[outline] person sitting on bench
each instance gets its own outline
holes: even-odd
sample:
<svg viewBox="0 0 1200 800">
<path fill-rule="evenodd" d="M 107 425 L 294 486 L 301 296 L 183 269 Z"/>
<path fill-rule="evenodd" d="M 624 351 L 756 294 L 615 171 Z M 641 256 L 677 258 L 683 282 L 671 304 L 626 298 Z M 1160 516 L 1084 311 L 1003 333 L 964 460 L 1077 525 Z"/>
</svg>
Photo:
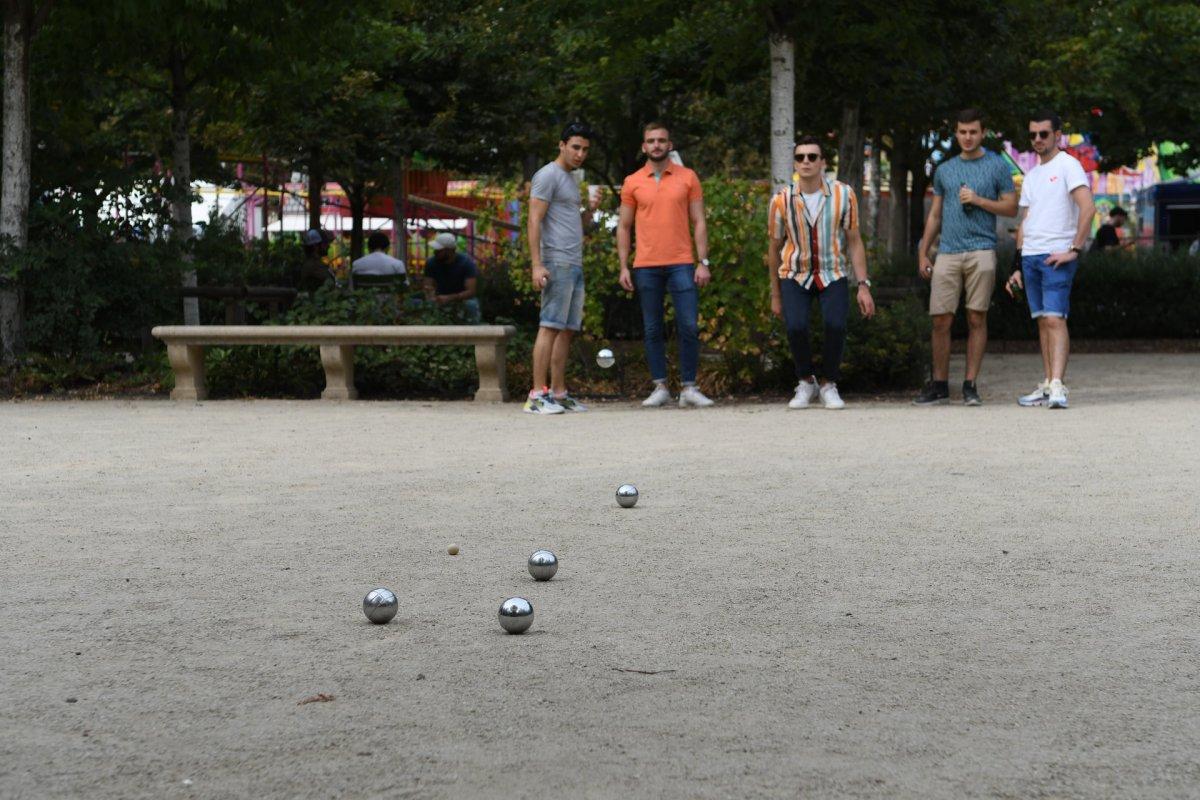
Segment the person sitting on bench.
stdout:
<svg viewBox="0 0 1200 800">
<path fill-rule="evenodd" d="M 352 276 L 406 276 L 405 264 L 402 260 L 392 257 L 387 251 L 390 245 L 390 240 L 386 234 L 376 231 L 368 239 L 368 254 L 355 260 L 352 265 Z"/>
<path fill-rule="evenodd" d="M 474 262 L 465 255 L 457 252 L 457 239 L 453 233 L 443 232 L 436 236 L 430 246 L 435 255 L 426 261 L 424 268 L 424 284 L 427 298 L 440 306 L 461 302 L 468 318 L 474 322 L 479 322 L 481 318 L 479 302 L 476 296 L 477 268 Z"/>
</svg>

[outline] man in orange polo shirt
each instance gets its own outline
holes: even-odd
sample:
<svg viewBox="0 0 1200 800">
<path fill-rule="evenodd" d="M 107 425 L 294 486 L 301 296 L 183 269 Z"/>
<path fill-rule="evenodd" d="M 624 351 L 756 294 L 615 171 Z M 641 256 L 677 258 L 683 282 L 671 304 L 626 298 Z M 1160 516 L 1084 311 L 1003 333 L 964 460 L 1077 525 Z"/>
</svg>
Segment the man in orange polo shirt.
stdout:
<svg viewBox="0 0 1200 800">
<path fill-rule="evenodd" d="M 627 292 L 636 289 L 643 316 L 645 348 L 654 388 L 642 406 L 652 407 L 663 406 L 672 399 L 667 384 L 666 345 L 664 335 L 664 298 L 669 291 L 674 305 L 682 387 L 679 398 L 680 407 L 706 407 L 714 404 L 696 386 L 699 357 L 698 317 L 698 290 L 711 280 L 707 255 L 707 232 L 700 181 L 693 171 L 670 160 L 672 145 L 666 125 L 654 121 L 645 126 L 642 150 L 647 157 L 647 165 L 626 177 L 622 187 L 617 242 L 620 265 L 619 283 Z M 631 230 L 636 229 L 636 252 L 631 273 L 629 263 Z M 698 261 L 693 257 L 693 240 Z"/>
</svg>

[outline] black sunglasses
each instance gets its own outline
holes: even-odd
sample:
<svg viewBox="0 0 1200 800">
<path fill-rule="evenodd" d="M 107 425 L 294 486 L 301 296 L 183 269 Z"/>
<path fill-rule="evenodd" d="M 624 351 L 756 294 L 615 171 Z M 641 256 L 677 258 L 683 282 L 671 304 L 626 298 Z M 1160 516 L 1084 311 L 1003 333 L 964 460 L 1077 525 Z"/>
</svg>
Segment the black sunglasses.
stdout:
<svg viewBox="0 0 1200 800">
<path fill-rule="evenodd" d="M 1040 130 L 1042 131 L 1029 131 L 1029 137 L 1031 141 L 1041 139 L 1048 139 L 1052 135 L 1051 131 Z"/>
<path fill-rule="evenodd" d="M 817 153 L 808 152 L 806 153 L 795 153 L 794 156 L 795 161 L 800 162 L 808 161 L 811 162 L 815 162 L 821 159 L 821 154 Z"/>
</svg>

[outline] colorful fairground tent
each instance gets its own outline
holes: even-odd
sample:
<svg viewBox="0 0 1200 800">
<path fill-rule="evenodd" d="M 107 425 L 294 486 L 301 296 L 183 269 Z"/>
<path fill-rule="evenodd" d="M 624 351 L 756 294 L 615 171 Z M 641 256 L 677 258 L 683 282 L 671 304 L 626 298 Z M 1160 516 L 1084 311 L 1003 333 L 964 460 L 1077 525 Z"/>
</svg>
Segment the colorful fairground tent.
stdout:
<svg viewBox="0 0 1200 800">
<path fill-rule="evenodd" d="M 394 233 L 401 219 L 407 234 L 407 262 L 414 263 L 429 257 L 429 241 L 439 232 L 450 231 L 459 236 L 460 250 L 476 255 L 495 244 L 494 235 L 484 235 L 476 229 L 481 212 L 487 210 L 495 228 L 506 229 L 512 227 L 511 210 L 502 205 L 500 192 L 473 180 L 455 180 L 446 172 L 430 170 L 408 170 L 405 174 L 405 191 L 401 202 L 389 195 L 373 195 L 367 198 L 363 213 L 364 237 L 375 231 L 385 232 L 396 243 Z M 260 181 L 246 180 L 233 187 L 201 183 L 194 187 L 200 199 L 193 205 L 193 219 L 200 221 L 217 216 L 241 226 L 248 240 L 299 234 L 310 227 L 309 188 L 306 176 L 292 172 L 286 179 L 268 188 L 259 185 Z M 353 224 L 351 203 L 343 187 L 336 183 L 325 183 L 321 193 L 320 223 L 323 230 L 348 238 Z M 238 165 L 238 176 L 248 175 L 243 166 Z"/>
</svg>

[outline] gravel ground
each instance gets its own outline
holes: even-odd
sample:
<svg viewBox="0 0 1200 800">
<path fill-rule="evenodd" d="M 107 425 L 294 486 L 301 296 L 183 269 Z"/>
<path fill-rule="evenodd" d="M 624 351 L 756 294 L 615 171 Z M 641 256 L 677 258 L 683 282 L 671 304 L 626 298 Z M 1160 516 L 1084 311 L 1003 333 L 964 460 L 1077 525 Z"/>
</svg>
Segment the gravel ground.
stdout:
<svg viewBox="0 0 1200 800">
<path fill-rule="evenodd" d="M 1200 795 L 1200 635 L 1197 624 L 1200 355 L 1084 355 L 1073 362 L 1071 410 L 1019 409 L 1012 400 L 1037 380 L 1033 356 L 991 357 L 980 385 L 988 405 L 975 409 L 859 401 L 840 413 L 727 402 L 704 412 L 605 404 L 584 415 L 543 419 L 520 414 L 517 406 L 387 402 L 29 402 L 0 405 L 0 546 L 5 565 L 0 582 L 0 796 L 7 798 L 396 798 L 1175 798 Z M 504 635 L 495 608 L 510 594 L 530 598 L 537 618 L 528 635 Z M 400 615 L 386 627 L 366 623 L 360 598 L 378 584 L 401 595 Z M 554 548 L 563 565 L 553 582 L 534 584 L 523 565 L 535 548 Z M 618 509 L 612 491 L 627 480 L 643 491 L 635 509 Z"/>
</svg>

